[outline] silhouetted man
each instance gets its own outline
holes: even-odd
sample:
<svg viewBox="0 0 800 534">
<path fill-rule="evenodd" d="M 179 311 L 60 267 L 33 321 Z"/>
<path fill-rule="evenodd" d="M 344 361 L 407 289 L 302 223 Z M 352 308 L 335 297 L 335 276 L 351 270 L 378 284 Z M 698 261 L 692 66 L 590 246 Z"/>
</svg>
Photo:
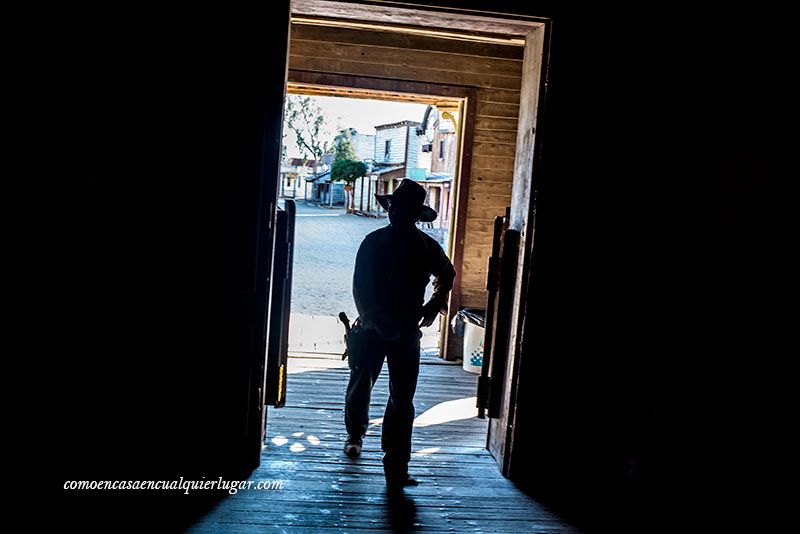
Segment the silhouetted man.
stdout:
<svg viewBox="0 0 800 534">
<path fill-rule="evenodd" d="M 390 225 L 366 235 L 357 254 L 353 286 L 354 299 L 359 313 L 360 328 L 351 334 L 349 348 L 350 380 L 346 391 L 345 418 L 348 437 L 343 451 L 353 458 L 360 454 L 363 439 L 368 427 L 370 394 L 386 357 L 389 369 L 389 397 L 384 414 L 381 442 L 387 486 L 392 490 L 416 483 L 408 475 L 414 414 L 413 400 L 419 371 L 421 326 L 430 326 L 439 313 L 447 310 L 447 296 L 453 285 L 455 270 L 439 244 L 416 227 L 417 222 L 430 222 L 436 219 L 437 212 L 424 204 L 426 193 L 422 186 L 410 179 L 404 179 L 392 195 L 376 195 L 378 202 L 388 212 Z M 425 290 L 432 274 L 435 278 L 434 293 L 429 301 L 423 305 Z"/>
</svg>

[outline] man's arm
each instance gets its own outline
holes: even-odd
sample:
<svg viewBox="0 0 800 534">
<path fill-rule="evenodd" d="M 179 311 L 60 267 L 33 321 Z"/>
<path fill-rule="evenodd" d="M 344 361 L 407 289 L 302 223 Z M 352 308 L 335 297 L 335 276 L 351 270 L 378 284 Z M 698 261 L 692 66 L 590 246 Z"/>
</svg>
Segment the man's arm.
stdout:
<svg viewBox="0 0 800 534">
<path fill-rule="evenodd" d="M 452 289 L 456 272 L 452 264 L 438 243 L 432 249 L 431 274 L 435 277 L 433 283 L 434 292 L 430 299 L 423 307 L 422 318 L 419 326 L 427 327 L 432 324 L 438 314 L 447 312 L 447 298 L 448 294 Z"/>
</svg>

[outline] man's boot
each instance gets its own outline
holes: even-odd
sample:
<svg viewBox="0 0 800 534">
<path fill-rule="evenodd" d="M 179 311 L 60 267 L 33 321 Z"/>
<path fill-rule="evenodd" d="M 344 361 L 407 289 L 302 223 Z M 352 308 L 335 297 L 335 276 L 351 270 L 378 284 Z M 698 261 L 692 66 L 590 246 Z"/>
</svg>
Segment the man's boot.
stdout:
<svg viewBox="0 0 800 534">
<path fill-rule="evenodd" d="M 343 449 L 346 455 L 351 458 L 355 458 L 359 457 L 361 452 L 362 446 L 362 438 L 356 438 L 348 435 Z"/>
</svg>

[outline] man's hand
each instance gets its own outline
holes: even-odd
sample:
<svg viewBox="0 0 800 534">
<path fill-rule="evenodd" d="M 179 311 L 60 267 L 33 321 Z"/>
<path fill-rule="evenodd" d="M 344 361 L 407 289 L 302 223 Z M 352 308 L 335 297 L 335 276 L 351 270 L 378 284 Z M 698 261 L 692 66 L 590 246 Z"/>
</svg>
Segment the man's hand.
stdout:
<svg viewBox="0 0 800 534">
<path fill-rule="evenodd" d="M 441 305 L 438 301 L 431 300 L 423 306 L 422 311 L 422 316 L 419 325 L 421 327 L 427 327 L 431 326 L 442 309 Z"/>
</svg>

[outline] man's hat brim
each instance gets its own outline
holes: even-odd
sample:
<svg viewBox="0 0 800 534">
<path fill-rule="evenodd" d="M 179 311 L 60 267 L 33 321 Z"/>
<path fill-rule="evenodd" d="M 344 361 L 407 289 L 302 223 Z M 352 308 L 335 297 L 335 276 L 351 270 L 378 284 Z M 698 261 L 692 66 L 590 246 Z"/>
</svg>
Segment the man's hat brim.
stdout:
<svg viewBox="0 0 800 534">
<path fill-rule="evenodd" d="M 438 216 L 437 212 L 433 209 L 426 205 L 423 205 L 418 219 L 419 222 L 433 222 Z M 375 197 L 382 208 L 388 212 L 393 195 L 377 195 L 376 193 Z"/>
</svg>

